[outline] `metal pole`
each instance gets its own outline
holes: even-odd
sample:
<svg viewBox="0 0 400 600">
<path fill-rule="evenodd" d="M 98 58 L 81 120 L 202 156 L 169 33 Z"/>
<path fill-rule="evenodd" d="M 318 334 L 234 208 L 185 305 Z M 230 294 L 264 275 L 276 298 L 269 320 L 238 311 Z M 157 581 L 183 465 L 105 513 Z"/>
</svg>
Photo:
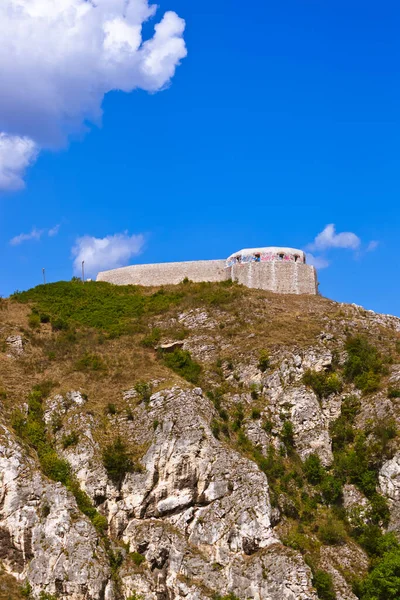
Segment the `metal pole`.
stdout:
<svg viewBox="0 0 400 600">
<path fill-rule="evenodd" d="M 46 284 L 46 280 L 45 269 L 44 267 L 42 270 L 43 277 L 43 281 L 44 285 Z"/>
<path fill-rule="evenodd" d="M 83 259 L 82 264 L 82 282 L 86 281 L 85 280 L 84 275 L 84 262 L 85 262 Z"/>
</svg>

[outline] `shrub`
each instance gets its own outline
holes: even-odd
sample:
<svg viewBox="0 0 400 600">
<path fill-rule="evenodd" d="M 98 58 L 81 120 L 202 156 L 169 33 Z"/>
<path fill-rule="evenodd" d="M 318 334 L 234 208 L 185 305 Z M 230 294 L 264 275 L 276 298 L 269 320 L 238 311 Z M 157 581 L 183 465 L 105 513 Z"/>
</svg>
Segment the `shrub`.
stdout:
<svg viewBox="0 0 400 600">
<path fill-rule="evenodd" d="M 400 398 L 400 389 L 398 388 L 389 388 L 388 393 L 388 398 Z"/>
<path fill-rule="evenodd" d="M 110 415 L 114 415 L 117 413 L 117 409 L 115 404 L 113 403 L 108 403 L 106 407 L 106 413 Z"/>
<path fill-rule="evenodd" d="M 150 400 L 152 393 L 152 385 L 146 382 L 140 381 L 136 383 L 135 388 L 134 388 L 138 395 L 141 402 L 145 402 L 147 404 Z"/>
<path fill-rule="evenodd" d="M 106 446 L 103 452 L 103 464 L 111 480 L 115 483 L 120 483 L 126 474 L 127 473 L 133 471 L 133 462 L 127 450 L 127 447 L 120 437 L 115 440 Z"/>
<path fill-rule="evenodd" d="M 400 550 L 396 549 L 384 554 L 382 559 L 376 565 L 366 577 L 360 586 L 360 597 L 364 600 L 397 600 L 400 596 Z"/>
<path fill-rule="evenodd" d="M 327 504 L 335 504 L 339 502 L 342 497 L 342 484 L 338 479 L 331 475 L 327 475 L 322 481 L 320 485 L 320 488 L 324 502 Z"/>
<path fill-rule="evenodd" d="M 40 326 L 40 318 L 38 314 L 33 312 L 29 315 L 28 319 L 28 323 L 30 328 L 34 329 L 38 329 Z"/>
<path fill-rule="evenodd" d="M 139 566 L 146 560 L 144 555 L 140 554 L 140 553 L 135 551 L 129 554 L 130 557 L 136 566 Z"/>
<path fill-rule="evenodd" d="M 318 596 L 321 600 L 336 600 L 336 595 L 334 589 L 332 577 L 330 574 L 323 570 L 316 570 L 313 575 L 313 579 L 312 582 L 317 592 Z"/>
<path fill-rule="evenodd" d="M 346 532 L 343 523 L 332 517 L 329 517 L 319 528 L 318 532 L 318 536 L 322 542 L 326 545 L 341 545 L 345 543 L 346 539 Z"/>
<path fill-rule="evenodd" d="M 261 414 L 260 410 L 256 408 L 254 408 L 252 409 L 251 418 L 256 420 L 260 418 Z"/>
<path fill-rule="evenodd" d="M 379 388 L 380 379 L 383 369 L 383 362 L 377 349 L 372 345 L 368 341 L 364 336 L 361 335 L 348 338 L 346 343 L 347 357 L 344 367 L 344 373 L 347 381 L 352 382 L 361 390 L 365 393 L 371 393 Z"/>
<path fill-rule="evenodd" d="M 67 321 L 59 317 L 51 321 L 52 330 L 55 331 L 65 331 L 69 329 L 69 325 Z"/>
<path fill-rule="evenodd" d="M 271 420 L 267 419 L 263 424 L 263 428 L 267 433 L 271 433 L 273 429 L 273 423 Z"/>
<path fill-rule="evenodd" d="M 181 349 L 176 349 L 170 353 L 161 353 L 163 361 L 166 366 L 191 383 L 198 384 L 202 369 L 200 364 L 193 360 L 189 352 Z"/>
<path fill-rule="evenodd" d="M 153 328 L 141 341 L 141 345 L 145 347 L 154 348 L 160 340 L 161 338 L 161 330 L 158 328 Z"/>
<path fill-rule="evenodd" d="M 64 449 L 73 446 L 77 444 L 79 440 L 79 435 L 75 432 L 71 432 L 71 433 L 62 437 L 62 445 Z"/>
<path fill-rule="evenodd" d="M 303 374 L 303 383 L 307 386 L 312 388 L 315 393 L 320 399 L 328 396 L 333 393 L 339 393 L 342 389 L 342 381 L 336 373 L 323 371 L 319 372 L 308 370 Z"/>
<path fill-rule="evenodd" d="M 286 420 L 283 425 L 281 432 L 281 438 L 287 450 L 292 449 L 294 446 L 294 434 L 293 425 L 290 420 Z"/>
<path fill-rule="evenodd" d="M 269 352 L 265 349 L 263 349 L 259 351 L 258 368 L 261 372 L 265 372 L 270 365 L 270 359 Z"/>
<path fill-rule="evenodd" d="M 320 483 L 323 479 L 325 475 L 325 470 L 322 465 L 320 458 L 317 454 L 310 454 L 306 459 L 303 466 L 304 472 L 307 479 L 312 485 L 316 485 Z"/>
<path fill-rule="evenodd" d="M 93 371 L 98 372 L 106 372 L 106 366 L 102 358 L 98 354 L 86 352 L 75 364 L 75 370 L 85 372 Z"/>
</svg>

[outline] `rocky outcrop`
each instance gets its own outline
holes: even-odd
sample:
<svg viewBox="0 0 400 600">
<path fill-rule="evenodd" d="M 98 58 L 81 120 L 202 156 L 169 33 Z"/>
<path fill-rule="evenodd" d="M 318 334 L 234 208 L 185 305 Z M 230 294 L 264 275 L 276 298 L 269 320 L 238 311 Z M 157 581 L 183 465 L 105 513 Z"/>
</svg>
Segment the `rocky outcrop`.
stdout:
<svg viewBox="0 0 400 600">
<path fill-rule="evenodd" d="M 6 570 L 21 582 L 29 580 L 34 595 L 38 596 L 41 591 L 77 600 L 83 598 L 96 600 L 103 597 L 110 577 L 110 569 L 104 549 L 91 523 L 80 512 L 72 495 L 60 484 L 50 482 L 42 477 L 33 458 L 14 440 L 12 435 L 4 426 L 0 426 L 0 559 Z"/>
</svg>

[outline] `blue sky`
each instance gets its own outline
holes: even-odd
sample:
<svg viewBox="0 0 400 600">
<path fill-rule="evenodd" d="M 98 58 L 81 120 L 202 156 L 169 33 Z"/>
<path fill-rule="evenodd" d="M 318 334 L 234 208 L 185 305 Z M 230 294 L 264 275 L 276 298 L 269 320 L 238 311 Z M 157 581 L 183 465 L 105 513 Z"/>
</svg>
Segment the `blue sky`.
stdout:
<svg viewBox="0 0 400 600">
<path fill-rule="evenodd" d="M 337 229 L 311 252 L 328 266 L 319 270 L 320 292 L 334 300 L 357 303 L 376 311 L 400 315 L 400 286 L 397 251 L 399 226 L 400 100 L 400 46 L 398 35 L 400 4 L 393 2 L 320 2 L 316 0 L 269 2 L 258 0 L 248 5 L 230 0 L 194 2 L 179 0 L 161 0 L 156 16 L 144 25 L 144 37 L 151 36 L 153 27 L 166 11 L 174 11 L 187 23 L 183 36 L 188 52 L 184 58 L 182 46 L 175 50 L 173 73 L 163 72 L 155 83 L 137 78 L 131 86 L 141 88 L 132 92 L 110 91 L 104 96 L 102 122 L 81 126 L 60 124 L 62 142 L 53 133 L 43 136 L 38 123 L 46 127 L 46 113 L 26 124 L 20 114 L 14 115 L 13 78 L 6 77 L 6 92 L 12 99 L 8 106 L 0 104 L 0 127 L 9 135 L 30 135 L 41 148 L 36 161 L 25 171 L 25 188 L 0 191 L 0 249 L 2 264 L 0 294 L 5 295 L 41 283 L 41 269 L 45 266 L 48 280 L 69 279 L 73 274 L 74 246 L 89 266 L 92 251 L 94 266 L 108 262 L 111 255 L 125 263 L 222 258 L 243 247 L 278 245 L 306 248 L 329 223 Z M 80 77 L 67 101 L 80 96 Z M 353 232 L 359 239 L 334 237 L 343 232 Z M 33 239 L 11 239 L 34 231 Z M 94 242 L 108 237 L 109 246 Z M 19 71 L 24 83 L 24 64 Z"/>
</svg>

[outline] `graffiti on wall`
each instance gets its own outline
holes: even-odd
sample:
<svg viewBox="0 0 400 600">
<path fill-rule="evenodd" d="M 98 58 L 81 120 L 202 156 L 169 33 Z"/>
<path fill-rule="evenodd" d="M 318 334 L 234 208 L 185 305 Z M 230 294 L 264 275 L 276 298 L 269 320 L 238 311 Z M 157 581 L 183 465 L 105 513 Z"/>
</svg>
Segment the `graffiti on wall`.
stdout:
<svg viewBox="0 0 400 600">
<path fill-rule="evenodd" d="M 229 257 L 226 263 L 226 267 L 231 267 L 240 264 L 245 264 L 253 262 L 292 262 L 305 263 L 304 254 L 292 254 L 281 252 L 264 252 L 260 251 L 260 252 L 241 254 L 239 253 L 236 255 Z"/>
</svg>

